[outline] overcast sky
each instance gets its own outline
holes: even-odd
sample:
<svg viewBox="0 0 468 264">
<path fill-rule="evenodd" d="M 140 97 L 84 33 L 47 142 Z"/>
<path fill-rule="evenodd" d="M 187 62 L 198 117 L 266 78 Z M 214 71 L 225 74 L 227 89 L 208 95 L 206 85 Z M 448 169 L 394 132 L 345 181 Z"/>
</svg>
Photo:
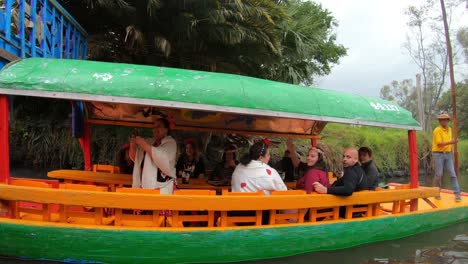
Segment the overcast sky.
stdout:
<svg viewBox="0 0 468 264">
<path fill-rule="evenodd" d="M 390 1 L 374 0 L 356 0 L 352 1 L 336 0 L 314 0 L 330 11 L 339 23 L 337 30 L 338 43 L 344 45 L 348 50 L 348 55 L 342 58 L 339 65 L 334 66 L 330 75 L 317 79 L 316 86 L 322 88 L 348 92 L 365 95 L 378 97 L 382 86 L 388 84 L 393 80 L 414 79 L 418 69 L 402 46 L 405 41 L 408 30 L 407 24 L 407 17 L 402 12 L 408 5 L 417 5 L 423 1 L 415 0 L 394 0 Z"/>
</svg>

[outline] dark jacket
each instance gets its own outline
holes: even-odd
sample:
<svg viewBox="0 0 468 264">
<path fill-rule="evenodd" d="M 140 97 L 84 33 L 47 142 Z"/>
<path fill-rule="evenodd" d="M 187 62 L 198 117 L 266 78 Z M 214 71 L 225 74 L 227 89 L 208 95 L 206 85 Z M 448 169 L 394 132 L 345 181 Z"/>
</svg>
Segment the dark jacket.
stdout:
<svg viewBox="0 0 468 264">
<path fill-rule="evenodd" d="M 199 178 L 199 175 L 205 173 L 205 167 L 202 159 L 200 158 L 196 160 L 189 161 L 186 157 L 186 155 L 182 154 L 179 158 L 176 165 L 177 177 L 181 177 L 179 174 L 180 171 L 185 171 L 183 170 L 191 171 L 190 176 L 190 178 Z"/>
<path fill-rule="evenodd" d="M 277 170 L 285 173 L 285 181 L 293 181 L 295 180 L 294 171 L 295 169 L 291 158 L 287 157 L 283 157 L 275 166 Z"/>
<path fill-rule="evenodd" d="M 358 162 L 354 166 L 346 168 L 342 177 L 336 181 L 331 187 L 327 188 L 327 193 L 332 194 L 344 196 L 349 196 L 355 191 L 368 190 L 368 185 L 365 173 Z"/>
<path fill-rule="evenodd" d="M 367 177 L 369 190 L 374 190 L 378 187 L 379 179 L 379 172 L 373 160 L 370 160 L 369 162 L 361 164 L 361 166 L 365 173 Z"/>
</svg>

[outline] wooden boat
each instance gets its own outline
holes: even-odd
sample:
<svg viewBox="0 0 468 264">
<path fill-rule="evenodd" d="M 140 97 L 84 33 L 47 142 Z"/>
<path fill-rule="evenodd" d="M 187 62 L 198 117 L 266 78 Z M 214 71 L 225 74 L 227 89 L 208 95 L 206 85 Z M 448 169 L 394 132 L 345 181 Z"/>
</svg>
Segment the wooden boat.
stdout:
<svg viewBox="0 0 468 264">
<path fill-rule="evenodd" d="M 432 198 L 440 193 L 436 188 L 418 186 L 418 163 L 415 132 L 421 128 L 408 111 L 390 102 L 384 100 L 233 75 L 157 67 L 72 60 L 26 59 L 9 65 L 0 72 L 0 228 L 2 235 L 0 242 L 0 255 L 24 258 L 66 261 L 118 263 L 174 263 L 227 262 L 282 257 L 308 252 L 339 249 L 378 241 L 394 239 L 468 221 L 468 196 L 464 194 L 460 203 L 455 203 L 453 194 L 443 192 L 441 201 Z M 8 95 L 30 96 L 70 100 L 76 105 L 83 105 L 85 120 L 82 142 L 87 170 L 91 169 L 89 125 L 108 124 L 147 127 L 151 126 L 152 116 L 166 115 L 173 118 L 177 129 L 310 138 L 314 146 L 326 124 L 330 122 L 404 129 L 408 131 L 408 137 L 411 183 L 389 190 L 356 192 L 350 197 L 316 194 L 305 194 L 298 191 L 274 192 L 269 196 L 255 194 L 247 195 L 213 195 L 213 191 L 191 190 L 176 195 L 161 195 L 154 191 L 136 193 L 126 189 L 111 191 L 95 185 L 71 189 L 52 180 L 18 184 L 9 174 L 8 115 Z M 247 220 L 253 223 L 248 226 L 231 225 L 232 220 L 227 211 L 251 210 L 256 212 Z M 261 210 L 270 210 L 270 225 L 260 225 Z M 184 227 L 182 223 L 191 217 L 191 221 L 206 222 L 206 227 Z M 153 214 L 136 216 L 125 213 L 126 209 L 147 210 Z M 95 171 L 95 177 L 104 183 L 113 175 Z M 66 210 L 73 206 L 87 209 L 80 216 Z M 339 218 L 338 213 L 340 206 L 347 207 L 346 218 Z M 114 185 L 125 185 L 125 175 L 119 175 Z M 181 215 L 180 211 L 204 211 L 195 215 Z M 309 211 L 310 218 L 304 222 L 305 210 Z M 64 171 L 50 173 L 57 178 Z M 116 213 L 106 215 L 105 211 Z"/>
</svg>

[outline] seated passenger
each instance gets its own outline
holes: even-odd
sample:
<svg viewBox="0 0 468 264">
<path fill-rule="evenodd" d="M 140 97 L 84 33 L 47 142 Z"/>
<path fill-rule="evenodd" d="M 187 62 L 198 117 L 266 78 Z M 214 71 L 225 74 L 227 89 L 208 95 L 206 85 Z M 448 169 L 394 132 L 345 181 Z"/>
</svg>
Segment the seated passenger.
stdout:
<svg viewBox="0 0 468 264">
<path fill-rule="evenodd" d="M 372 150 L 368 147 L 361 147 L 358 152 L 359 152 L 359 160 L 361 164 L 361 166 L 364 171 L 365 172 L 368 179 L 369 190 L 375 190 L 378 186 L 379 180 L 379 176 L 380 174 L 376 165 L 372 157 Z"/>
<path fill-rule="evenodd" d="M 120 173 L 125 174 L 131 174 L 133 171 L 133 166 L 134 166 L 133 162 L 130 158 L 129 153 L 129 144 L 126 144 L 119 150 L 118 155 L 118 164 L 120 169 Z"/>
<path fill-rule="evenodd" d="M 354 148 L 348 148 L 344 150 L 343 159 L 344 175 L 336 181 L 332 186 L 327 188 L 319 182 L 314 182 L 315 191 L 319 193 L 325 193 L 338 195 L 343 196 L 350 196 L 354 191 L 368 190 L 368 184 L 367 177 L 358 162 L 358 151 Z"/>
<path fill-rule="evenodd" d="M 286 181 L 291 182 L 295 180 L 295 170 L 293 162 L 291 158 L 291 154 L 289 150 L 286 150 L 282 159 L 275 166 L 278 171 L 284 173 L 284 181 Z"/>
<path fill-rule="evenodd" d="M 318 182 L 322 184 L 323 186 L 328 187 L 330 186 L 326 168 L 323 158 L 323 152 L 317 148 L 313 147 L 309 149 L 307 157 L 307 165 L 309 169 L 305 175 L 299 179 L 296 185 L 296 189 L 303 189 L 309 194 L 315 190 L 313 183 Z"/>
<path fill-rule="evenodd" d="M 228 182 L 229 185 L 231 183 L 232 175 L 238 163 L 236 159 L 236 152 L 237 148 L 233 145 L 229 145 L 231 146 L 226 147 L 223 154 L 221 162 L 217 164 L 213 172 L 212 178 L 217 180 L 224 181 Z"/>
<path fill-rule="evenodd" d="M 308 172 L 309 168 L 307 164 L 307 163 L 301 161 L 300 158 L 295 149 L 295 147 L 291 138 L 288 138 L 287 143 L 287 151 L 289 151 L 292 164 L 293 164 L 294 169 L 297 173 L 297 174 L 301 179 Z"/>
<path fill-rule="evenodd" d="M 251 147 L 248 154 L 241 158 L 241 164 L 239 164 L 233 172 L 231 184 L 232 188 L 232 192 L 256 192 L 260 190 L 263 190 L 265 194 L 269 195 L 271 191 L 278 191 L 287 190 L 287 188 L 277 171 L 268 165 L 270 159 L 270 155 L 268 147 L 269 143 L 268 139 L 257 142 L 253 145 Z"/>
<path fill-rule="evenodd" d="M 205 168 L 204 164 L 196 148 L 194 138 L 184 140 L 184 147 L 185 151 L 179 158 L 177 162 L 176 168 L 177 172 L 177 177 L 184 177 L 186 174 L 190 178 L 204 178 Z"/>
</svg>

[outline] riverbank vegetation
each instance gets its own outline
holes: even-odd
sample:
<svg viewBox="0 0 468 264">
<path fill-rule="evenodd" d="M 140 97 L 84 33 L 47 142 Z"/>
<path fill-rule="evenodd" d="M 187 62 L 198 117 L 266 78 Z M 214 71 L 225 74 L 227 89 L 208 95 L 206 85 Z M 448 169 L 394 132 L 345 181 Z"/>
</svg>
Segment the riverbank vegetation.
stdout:
<svg viewBox="0 0 468 264">
<path fill-rule="evenodd" d="M 84 169 L 83 156 L 78 140 L 71 137 L 70 105 L 66 102 L 55 101 L 46 105 L 45 100 L 17 97 L 14 102 L 23 104 L 28 103 L 28 107 L 19 107 L 13 112 L 10 133 L 11 151 L 11 160 L 12 166 L 48 169 L 70 168 L 77 169 Z M 331 170 L 337 172 L 341 170 L 342 150 L 347 147 L 351 146 L 355 147 L 368 146 L 374 150 L 374 158 L 379 168 L 385 172 L 409 172 L 407 132 L 403 130 L 335 124 L 329 124 L 325 127 L 318 144 L 326 152 L 326 161 Z M 92 127 L 92 163 L 111 164 L 117 164 L 117 153 L 122 146 L 127 143 L 133 128 L 97 125 Z M 431 138 L 426 132 L 419 131 L 417 135 L 419 163 L 420 169 L 432 173 Z M 204 135 L 198 135 L 199 144 L 206 154 L 209 162 L 216 163 L 224 142 L 222 135 Z M 459 143 L 460 170 L 468 170 L 468 139 L 461 139 Z M 284 138 L 274 138 L 272 142 L 272 161 L 279 160 L 283 155 L 286 145 Z M 303 139 L 294 139 L 297 150 L 304 160 L 311 141 Z M 236 137 L 241 153 L 247 148 L 249 139 Z M 185 136 L 183 132 L 175 131 L 175 137 L 181 141 Z M 37 113 L 49 111 L 53 109 L 52 114 L 47 117 Z M 198 136 L 192 132 L 189 136 Z M 37 111 L 37 106 L 43 110 Z"/>
</svg>

